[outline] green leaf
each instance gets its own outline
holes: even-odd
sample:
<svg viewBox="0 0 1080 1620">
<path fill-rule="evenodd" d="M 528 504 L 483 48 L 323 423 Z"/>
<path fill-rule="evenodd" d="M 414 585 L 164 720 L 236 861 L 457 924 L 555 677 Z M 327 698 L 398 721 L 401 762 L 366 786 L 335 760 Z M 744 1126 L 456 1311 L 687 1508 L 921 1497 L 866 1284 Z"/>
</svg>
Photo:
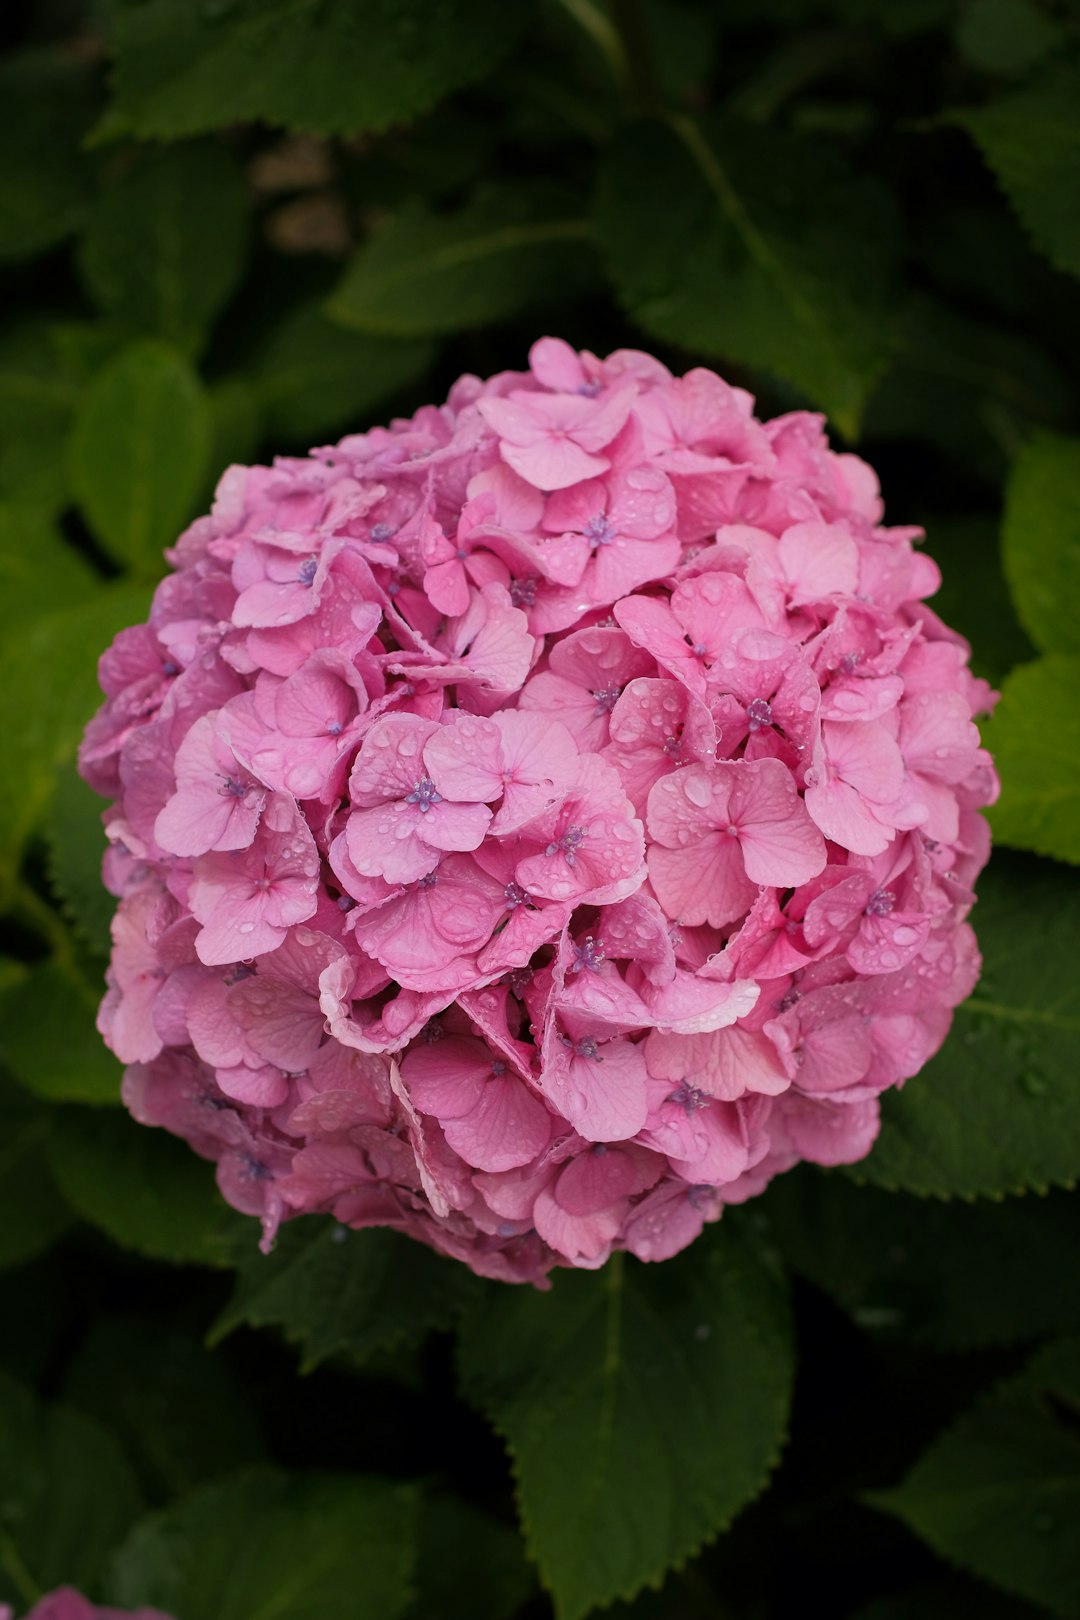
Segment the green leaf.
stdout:
<svg viewBox="0 0 1080 1620">
<path fill-rule="evenodd" d="M 415 1500 L 411 1488 L 357 1475 L 326 1476 L 255 1474 L 207 1488 L 139 1525 L 115 1557 L 111 1586 L 113 1601 L 125 1605 L 148 1604 L 188 1620 L 394 1620 L 408 1604 L 415 1553 Z"/>
<path fill-rule="evenodd" d="M 20 985 L 0 992 L 0 1056 L 11 1073 L 26 1089 L 44 1100 L 104 1104 L 120 1103 L 121 1065 L 104 1044 L 95 1026 L 95 1014 L 105 986 L 93 987 L 73 966 L 52 961 L 33 966 Z"/>
<path fill-rule="evenodd" d="M 0 67 L 0 261 L 28 258 L 56 245 L 78 227 L 84 214 L 87 184 L 86 165 L 79 143 L 91 109 L 88 93 L 93 83 L 87 65 L 69 54 L 44 49 L 32 49 L 9 55 Z"/>
<path fill-rule="evenodd" d="M 510 1620 L 534 1592 L 535 1578 L 526 1562 L 521 1540 L 514 1529 L 499 1522 L 458 1497 L 443 1493 L 422 1499 L 416 1597 L 408 1611 L 408 1620 Z"/>
<path fill-rule="evenodd" d="M 106 1233 L 115 1243 L 155 1259 L 215 1266 L 225 1265 L 238 1228 L 249 1231 L 253 1246 L 257 1241 L 257 1224 L 233 1213 L 217 1193 L 212 1169 L 183 1142 L 160 1129 L 140 1125 L 122 1112 L 71 1108 L 57 1113 L 48 1145 L 51 1170 L 66 1199 L 79 1215 Z"/>
<path fill-rule="evenodd" d="M 98 197 L 80 244 L 79 263 L 86 286 L 101 310 L 134 330 L 155 334 L 193 352 L 201 347 L 215 317 L 234 292 L 244 267 L 248 232 L 246 187 L 237 160 L 220 144 L 191 144 L 139 153 L 134 166 Z"/>
<path fill-rule="evenodd" d="M 70 462 L 73 491 L 92 530 L 112 556 L 146 578 L 155 579 L 163 572 L 162 549 L 173 542 L 190 516 L 206 472 L 211 429 L 209 405 L 200 382 L 182 355 L 163 343 L 147 340 L 129 346 L 96 376 L 82 399 L 72 436 Z"/>
<path fill-rule="evenodd" d="M 57 770 L 55 787 L 45 826 L 49 881 L 64 910 L 89 950 L 98 958 L 107 958 L 110 950 L 110 924 L 118 902 L 103 886 L 102 861 L 106 846 L 102 817 L 104 806 L 102 799 L 82 780 L 73 760 Z"/>
<path fill-rule="evenodd" d="M 72 1215 L 58 1193 L 49 1171 L 44 1148 L 50 1126 L 49 1117 L 29 1099 L 6 1085 L 0 1085 L 0 1268 L 20 1265 L 46 1250 L 71 1224 Z"/>
<path fill-rule="evenodd" d="M 277 1326 L 302 1349 L 302 1372 L 339 1353 L 361 1360 L 375 1350 L 415 1340 L 434 1328 L 447 1327 L 477 1293 L 479 1285 L 468 1269 L 392 1231 L 351 1231 L 339 1225 L 310 1219 L 284 1225 L 271 1256 L 262 1255 L 248 1240 L 240 1247 L 237 1286 L 232 1299 L 211 1330 L 215 1344 L 240 1325 Z"/>
<path fill-rule="evenodd" d="M 0 1372 L 0 1599 L 17 1602 L 20 1612 L 43 1592 L 66 1582 L 92 1594 L 97 1588 L 105 1559 L 141 1509 L 139 1495 L 131 1470 L 112 1437 L 95 1422 L 62 1406 L 44 1407 L 6 1373 Z"/>
<path fill-rule="evenodd" d="M 1080 1291 L 1062 1287 L 1062 1257 L 1080 1245 L 1080 1200 L 1065 1192 L 973 1204 L 931 1201 L 854 1185 L 848 1177 L 825 1174 L 809 1166 L 775 1178 L 756 1210 L 769 1216 L 771 1231 L 786 1260 L 849 1312 L 859 1325 L 954 1352 L 1035 1340 L 1044 1335 L 1080 1331 Z"/>
<path fill-rule="evenodd" d="M 958 1010 L 946 1045 L 919 1075 L 882 1099 L 882 1132 L 870 1155 L 851 1170 L 856 1179 L 917 1194 L 969 1198 L 1072 1185 L 1080 1175 L 1080 1068 L 1075 1060 L 1080 1029 L 1080 982 L 1074 969 L 1080 942 L 1080 882 L 1050 863 L 998 854 L 978 882 L 980 898 L 971 918 L 984 957 L 983 975 L 973 994 Z"/>
<path fill-rule="evenodd" d="M 213 491 L 225 468 L 234 464 L 246 464 L 253 459 L 258 448 L 262 429 L 260 403 L 253 383 L 245 376 L 228 376 L 209 390 L 208 400 L 210 409 L 210 450 L 206 485 L 205 504 L 209 506 Z"/>
<path fill-rule="evenodd" d="M 362 247 L 330 301 L 327 310 L 334 320 L 363 332 L 396 337 L 419 337 L 465 330 L 502 321 L 535 304 L 577 295 L 594 271 L 590 224 L 559 194 L 520 185 L 504 189 L 486 188 L 455 214 L 441 214 L 416 206 L 388 219 Z"/>
<path fill-rule="evenodd" d="M 43 612 L 90 601 L 102 588 L 104 582 L 77 551 L 64 539 L 50 515 L 40 507 L 0 503 L 0 632 L 7 634 Z"/>
<path fill-rule="evenodd" d="M 1006 1381 L 969 1411 L 928 1450 L 898 1487 L 873 1494 L 870 1502 L 900 1518 L 947 1560 L 1017 1595 L 1043 1605 L 1066 1620 L 1080 1612 L 1080 1544 L 1074 1532 L 1080 1512 L 1080 1441 L 1061 1409 L 1080 1410 L 1080 1342 L 1066 1341 L 1041 1351 L 1020 1376 Z"/>
<path fill-rule="evenodd" d="M 600 1272 L 558 1273 L 552 1293 L 494 1290 L 463 1325 L 461 1356 L 465 1391 L 506 1438 L 518 1478 L 519 1506 L 527 1540 L 561 1620 L 578 1620 L 593 1608 L 657 1582 L 724 1527 L 764 1485 L 782 1443 L 790 1393 L 792 1358 L 783 1288 L 776 1277 L 727 1220 L 678 1259 L 650 1267 L 618 1255 Z"/>
<path fill-rule="evenodd" d="M 995 757 L 1002 782 L 1002 797 L 989 813 L 995 837 L 1003 843 L 1080 864 L 1080 707 L 1076 701 L 1080 686 L 1080 658 L 1053 654 L 1015 669 L 1003 683 L 1001 699 L 991 720 L 984 727 L 984 741 Z"/>
<path fill-rule="evenodd" d="M 115 101 L 100 134 L 173 138 L 254 119 L 325 134 L 380 130 L 418 115 L 453 90 L 483 77 L 514 41 L 522 22 L 518 9 L 495 0 L 229 0 L 229 4 L 195 7 L 186 0 L 113 0 L 112 39 L 116 55 Z"/>
<path fill-rule="evenodd" d="M 972 647 L 971 669 L 997 687 L 1015 665 L 1034 657 L 1036 652 L 1019 622 L 1005 580 L 999 550 L 996 516 L 988 515 L 982 518 L 926 518 L 926 549 L 942 571 L 942 585 L 930 604 L 949 626 L 967 637 Z"/>
<path fill-rule="evenodd" d="M 4 739 L 0 762 L 0 910 L 6 903 L 5 889 L 13 877 L 26 839 L 47 807 L 55 786 L 57 769 L 70 760 L 81 731 L 101 700 L 96 678 L 97 658 L 120 628 L 145 618 L 148 604 L 145 590 L 128 587 L 109 587 L 83 606 L 47 615 L 5 635 L 0 651 L 0 734 Z"/>
<path fill-rule="evenodd" d="M 261 1464 L 265 1455 L 254 1412 L 222 1357 L 211 1355 L 193 1332 L 155 1318 L 109 1314 L 97 1318 L 67 1369 L 63 1387 L 64 1401 L 104 1424 L 121 1442 L 149 1494 L 155 1497 L 174 1497 L 235 1468 Z"/>
<path fill-rule="evenodd" d="M 959 13 L 955 30 L 955 41 L 960 55 L 977 68 L 989 73 L 1011 76 L 1023 75 L 1044 58 L 1061 41 L 1061 28 L 1032 0 L 971 0 Z"/>
<path fill-rule="evenodd" d="M 27 315 L 0 336 L 0 498 L 56 513 L 68 503 L 64 449 L 71 418 L 80 394 L 80 380 L 54 340 L 48 322 Z"/>
<path fill-rule="evenodd" d="M 1043 652 L 1080 654 L 1080 628 L 1077 623 L 1076 604 L 1080 599 L 1080 439 L 1040 433 L 1029 440 L 1016 460 L 1008 486 L 1002 536 L 1003 560 L 1017 612 L 1032 640 Z"/>
<path fill-rule="evenodd" d="M 887 197 L 874 185 L 847 176 L 836 154 L 775 130 L 717 123 L 704 132 L 685 118 L 668 125 L 652 122 L 630 126 L 612 143 L 602 176 L 599 224 L 619 295 L 631 316 L 651 333 L 688 350 L 771 371 L 823 407 L 846 438 L 855 436 L 868 396 L 887 366 L 894 339 L 890 247 L 894 231 Z"/>
<path fill-rule="evenodd" d="M 271 337 L 258 362 L 254 380 L 272 434 L 286 441 L 309 444 L 323 435 L 356 431 L 368 425 L 368 413 L 392 396 L 411 387 L 428 369 L 434 357 L 434 347 L 428 342 L 388 340 L 356 334 L 330 322 L 317 306 L 305 306 L 289 315 Z"/>
<path fill-rule="evenodd" d="M 1035 244 L 1058 269 L 1080 275 L 1080 213 L 1075 204 L 1080 183 L 1080 66 L 1060 60 L 1025 86 L 977 109 L 955 111 L 947 116 L 970 132 Z"/>
</svg>

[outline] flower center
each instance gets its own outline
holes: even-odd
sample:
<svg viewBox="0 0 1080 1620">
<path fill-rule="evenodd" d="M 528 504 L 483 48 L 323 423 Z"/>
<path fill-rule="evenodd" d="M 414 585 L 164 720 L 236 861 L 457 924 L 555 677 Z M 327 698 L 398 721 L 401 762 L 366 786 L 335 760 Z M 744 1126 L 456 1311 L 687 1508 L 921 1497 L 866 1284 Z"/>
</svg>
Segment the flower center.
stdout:
<svg viewBox="0 0 1080 1620">
<path fill-rule="evenodd" d="M 425 776 L 417 781 L 412 790 L 405 798 L 405 802 L 416 806 L 421 814 L 425 814 L 434 806 L 444 801 L 437 791 L 434 783 L 430 778 Z"/>
<path fill-rule="evenodd" d="M 878 888 L 870 895 L 865 908 L 865 915 L 873 917 L 885 917 L 891 913 L 895 905 L 896 898 L 894 893 L 888 889 Z"/>
</svg>

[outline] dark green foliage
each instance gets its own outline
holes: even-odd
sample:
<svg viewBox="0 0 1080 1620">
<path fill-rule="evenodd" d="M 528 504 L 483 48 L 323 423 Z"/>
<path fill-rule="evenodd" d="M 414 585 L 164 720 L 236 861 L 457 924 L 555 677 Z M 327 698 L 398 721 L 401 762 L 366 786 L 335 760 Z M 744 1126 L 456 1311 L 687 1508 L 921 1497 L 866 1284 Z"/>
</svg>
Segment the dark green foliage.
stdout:
<svg viewBox="0 0 1080 1620">
<path fill-rule="evenodd" d="M 1035 1620 L 1080 1613 L 1076 1541 L 1080 1203 L 1080 720 L 1080 16 L 1063 0 L 121 0 L 28 0 L 0 9 L 0 1304 L 0 1597 L 21 1615 L 52 1585 L 71 1580 L 100 1602 L 153 1606 L 184 1620 L 581 1620 L 609 1602 L 618 1620 Z M 135 1125 L 120 1104 L 120 1068 L 95 1031 L 113 902 L 100 883 L 102 805 L 75 773 L 75 744 L 97 701 L 95 663 L 116 629 L 142 620 L 167 547 L 209 504 L 226 465 L 303 451 L 441 399 L 455 376 L 517 368 L 544 331 L 599 352 L 647 346 L 678 372 L 703 363 L 756 395 L 762 417 L 809 406 L 880 472 L 890 523 L 921 523 L 945 578 L 933 606 L 973 644 L 973 669 L 1003 693 L 983 732 L 1004 784 L 990 817 L 998 846 L 972 914 L 986 969 L 939 1056 L 884 1104 L 878 1145 L 850 1171 L 800 1167 L 672 1262 L 556 1274 L 546 1294 L 489 1282 L 394 1233 L 288 1221 L 263 1255 L 256 1222 L 226 1209 L 209 1166 L 168 1133 Z"/>
<path fill-rule="evenodd" d="M 784 1440 L 792 1370 L 786 1303 L 780 1281 L 752 1248 L 723 1230 L 671 1264 L 646 1266 L 626 1256 L 612 1260 L 599 1280 L 585 1271 L 558 1277 L 552 1298 L 523 1290 L 503 1291 L 466 1321 L 461 1350 L 464 1387 L 505 1437 L 515 1464 L 523 1529 L 561 1620 L 578 1620 L 594 1607 L 658 1581 L 727 1524 L 762 1487 Z"/>
</svg>

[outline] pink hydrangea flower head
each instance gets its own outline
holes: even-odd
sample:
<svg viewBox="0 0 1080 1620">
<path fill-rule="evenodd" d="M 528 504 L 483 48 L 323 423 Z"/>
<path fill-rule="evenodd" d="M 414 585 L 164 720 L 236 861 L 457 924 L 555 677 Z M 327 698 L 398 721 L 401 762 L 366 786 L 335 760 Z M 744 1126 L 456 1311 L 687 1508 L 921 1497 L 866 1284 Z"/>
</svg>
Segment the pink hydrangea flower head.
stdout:
<svg viewBox="0 0 1080 1620">
<path fill-rule="evenodd" d="M 851 1163 L 872 1146 L 881 1093 L 910 1079 L 939 1047 L 980 966 L 967 916 L 990 841 L 980 810 L 997 785 L 973 720 L 994 698 L 968 671 L 966 646 L 924 603 L 940 582 L 915 529 L 886 529 L 876 476 L 857 456 L 832 452 L 819 417 L 800 412 L 761 422 L 749 395 L 700 367 L 679 378 L 637 350 L 600 357 L 543 337 L 524 372 L 460 380 L 444 405 L 270 467 L 228 469 L 210 511 L 179 539 L 145 625 L 122 631 L 100 665 L 105 702 L 82 743 L 83 775 L 108 798 L 106 880 L 119 898 L 101 1033 L 127 1067 L 122 1096 L 136 1120 L 174 1132 L 215 1165 L 224 1197 L 261 1222 L 267 1248 L 280 1221 L 319 1212 L 350 1226 L 391 1225 L 492 1278 L 541 1284 L 554 1266 L 598 1267 L 616 1249 L 662 1261 L 796 1162 Z M 94 1620 L 74 1593 L 47 1620 Z"/>
</svg>

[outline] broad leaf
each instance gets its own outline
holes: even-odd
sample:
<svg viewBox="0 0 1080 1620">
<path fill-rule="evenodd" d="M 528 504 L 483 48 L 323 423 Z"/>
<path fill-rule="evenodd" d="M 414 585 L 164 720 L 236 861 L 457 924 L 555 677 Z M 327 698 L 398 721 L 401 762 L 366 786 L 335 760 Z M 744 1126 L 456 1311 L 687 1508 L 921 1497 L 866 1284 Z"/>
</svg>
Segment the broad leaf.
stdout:
<svg viewBox="0 0 1080 1620">
<path fill-rule="evenodd" d="M 13 875 L 26 839 L 48 805 L 55 784 L 57 768 L 70 760 L 80 733 L 100 701 L 96 672 L 99 655 L 121 627 L 146 618 L 146 593 L 140 589 L 113 586 L 80 607 L 49 614 L 5 635 L 0 646 L 0 734 L 5 739 L 0 761 L 0 910 L 5 903 L 4 892 Z"/>
<path fill-rule="evenodd" d="M 1026 73 L 1061 42 L 1061 28 L 1034 0 L 971 0 L 958 15 L 955 33 L 956 44 L 961 55 L 976 68 L 986 72 L 1014 77 Z"/>
<path fill-rule="evenodd" d="M 233 1469 L 261 1464 L 266 1458 L 254 1411 L 224 1358 L 210 1354 L 196 1335 L 162 1318 L 159 1301 L 156 1313 L 138 1317 L 109 1313 L 98 1317 L 65 1371 L 63 1400 L 104 1424 L 121 1442 L 148 1493 L 155 1499 L 175 1497 Z"/>
<path fill-rule="evenodd" d="M 977 108 L 948 115 L 971 133 L 1035 244 L 1060 269 L 1080 276 L 1080 214 L 1075 203 L 1080 180 L 1080 66 L 1059 61 L 1023 87 Z"/>
<path fill-rule="evenodd" d="M 80 268 L 89 291 L 104 313 L 132 329 L 158 335 L 185 349 L 199 349 L 211 324 L 236 287 L 244 266 L 247 233 L 246 189 L 238 164 L 224 146 L 193 144 L 141 153 L 134 167 L 105 190 L 97 200 L 80 244 Z"/>
<path fill-rule="evenodd" d="M 1080 440 L 1042 433 L 1029 440 L 1018 457 L 1008 484 L 1002 538 L 1003 559 L 1017 612 L 1031 638 L 1042 651 L 1069 654 L 1080 654 L 1080 631 L 1075 608 L 1080 600 Z"/>
<path fill-rule="evenodd" d="M 825 409 L 844 436 L 855 436 L 867 398 L 888 363 L 894 338 L 889 243 L 894 232 L 887 198 L 876 187 L 847 176 L 832 153 L 769 130 L 722 123 L 703 131 L 686 119 L 673 126 L 652 122 L 630 126 L 611 145 L 602 180 L 599 226 L 620 297 L 632 317 L 651 333 L 688 350 L 771 371 Z"/>
<path fill-rule="evenodd" d="M 331 322 L 316 306 L 306 306 L 289 315 L 271 337 L 257 364 L 255 382 L 271 433 L 291 443 L 309 443 L 324 435 L 360 430 L 369 425 L 369 412 L 388 398 L 414 384 L 430 366 L 435 350 L 427 342 L 386 340 L 346 331 Z"/>
<path fill-rule="evenodd" d="M 390 218 L 362 247 L 327 307 L 333 319 L 367 333 L 399 337 L 418 337 L 463 330 L 504 320 L 533 305 L 579 294 L 595 272 L 590 225 L 564 197 L 517 186 L 503 190 L 485 189 L 457 213 L 439 214 L 417 207 Z"/>
<path fill-rule="evenodd" d="M 786 1260 L 846 1309 L 860 1326 L 949 1350 L 967 1350 L 1035 1340 L 1044 1335 L 1080 1331 L 1080 1290 L 1062 1277 L 1062 1257 L 1080 1245 L 1080 1200 L 1065 1192 L 996 1201 L 942 1203 L 854 1185 L 849 1179 L 806 1166 L 774 1179 L 757 1210 L 770 1218 L 770 1229 Z"/>
<path fill-rule="evenodd" d="M 104 802 L 80 777 L 73 760 L 56 772 L 54 791 L 45 826 L 49 881 L 63 908 L 93 956 L 107 958 L 110 948 L 110 923 L 118 902 L 105 888 L 102 879 L 102 863 L 106 842 L 102 821 Z"/>
<path fill-rule="evenodd" d="M 578 1620 L 595 1606 L 632 1595 L 693 1554 L 763 1488 L 784 1436 L 792 1369 L 784 1293 L 776 1276 L 727 1222 L 676 1260 L 653 1266 L 617 1256 L 600 1272 L 558 1273 L 551 1294 L 504 1289 L 491 1293 L 463 1328 L 461 1362 L 466 1394 L 483 1409 L 508 1442 L 519 1484 L 519 1505 L 527 1541 L 561 1620 Z"/>
<path fill-rule="evenodd" d="M 379 130 L 414 117 L 453 90 L 483 76 L 511 44 L 521 23 L 517 8 L 491 0 L 329 0 L 229 0 L 228 4 L 193 6 L 186 0 L 113 0 L 111 28 L 116 60 L 115 101 L 101 133 L 173 138 L 254 119 L 327 134 Z"/>
<path fill-rule="evenodd" d="M 47 321 L 25 317 L 0 335 L 0 499 L 39 508 L 56 514 L 68 502 L 64 450 L 72 414 L 80 396 L 80 379 L 54 339 Z"/>
<path fill-rule="evenodd" d="M 1074 1418 L 1080 1407 L 1080 1341 L 1066 1341 L 1039 1352 L 1022 1375 L 1009 1380 L 978 1403 L 929 1449 L 899 1486 L 873 1495 L 872 1503 L 898 1516 L 947 1560 L 1069 1620 L 1080 1611 L 1080 1543 L 1074 1531 L 1080 1515 L 1080 1444 Z"/>
<path fill-rule="evenodd" d="M 78 605 L 93 598 L 102 588 L 103 580 L 63 536 L 52 517 L 42 507 L 0 503 L 0 633 L 8 634 L 44 612 Z"/>
<path fill-rule="evenodd" d="M 958 1620 L 959 1616 L 972 1615 L 981 1620 L 1038 1620 L 1043 1612 L 984 1585 L 957 1576 L 939 1583 L 918 1586 L 860 1609 L 849 1620 Z"/>
<path fill-rule="evenodd" d="M 57 1190 L 48 1168 L 45 1147 L 50 1127 L 49 1115 L 9 1085 L 0 1083 L 0 1268 L 20 1265 L 47 1249 L 71 1224 L 72 1215 Z"/>
<path fill-rule="evenodd" d="M 126 1607 L 147 1603 L 186 1620 L 394 1620 L 407 1606 L 415 1554 L 415 1502 L 411 1488 L 359 1475 L 280 1475 L 267 1472 L 211 1486 L 140 1524 L 116 1556 L 111 1583 L 113 1600 Z"/>
<path fill-rule="evenodd" d="M 92 984 L 76 964 L 53 960 L 33 966 L 21 984 L 0 992 L 0 1057 L 16 1079 L 28 1090 L 44 1100 L 104 1104 L 120 1102 L 121 1065 L 104 1044 L 95 1026 L 95 1013 L 105 987 Z"/>
<path fill-rule="evenodd" d="M 66 1582 L 92 1594 L 97 1588 L 106 1558 L 134 1520 L 141 1504 L 132 1472 L 112 1437 L 94 1421 L 63 1406 L 45 1407 L 5 1373 L 0 1371 L 0 1599 L 16 1602 L 20 1613 L 36 1594 Z"/>
<path fill-rule="evenodd" d="M 91 111 L 91 75 L 73 53 L 32 48 L 9 56 L 0 67 L 0 261 L 26 258 L 52 247 L 77 228 L 84 214 L 87 185 L 86 163 L 79 144 Z"/>
<path fill-rule="evenodd" d="M 971 667 L 974 673 L 999 685 L 1015 665 L 1035 657 L 1035 650 L 1019 621 L 1005 579 L 999 554 L 996 521 L 989 515 L 983 518 L 926 518 L 926 550 L 942 570 L 942 586 L 930 602 L 934 610 L 948 625 L 968 638 L 972 648 Z"/>
<path fill-rule="evenodd" d="M 424 1498 L 421 1503 L 417 1591 L 406 1620 L 475 1620 L 511 1620 L 534 1591 L 535 1576 L 527 1564 L 521 1539 L 513 1527 L 499 1522 L 457 1497 L 445 1493 Z"/>
<path fill-rule="evenodd" d="M 192 512 L 205 475 L 210 439 L 210 414 L 205 392 L 184 356 L 167 345 L 149 339 L 130 346 L 96 376 L 82 399 L 71 442 L 70 465 L 73 492 L 89 525 L 111 555 L 144 578 L 155 579 L 164 571 L 163 549 L 174 542 Z"/>
<path fill-rule="evenodd" d="M 140 1125 L 122 1112 L 70 1108 L 56 1115 L 48 1146 L 51 1170 L 67 1201 L 80 1215 L 119 1244 L 155 1259 L 209 1265 L 224 1265 L 238 1227 L 248 1229 L 253 1247 L 258 1241 L 258 1224 L 231 1212 L 216 1191 L 212 1167 L 197 1157 L 186 1144 L 160 1129 Z"/>
<path fill-rule="evenodd" d="M 477 1294 L 479 1285 L 468 1269 L 392 1231 L 353 1231 L 334 1223 L 307 1219 L 284 1225 L 271 1256 L 262 1255 L 249 1241 L 238 1247 L 239 1266 L 236 1292 L 211 1332 L 215 1343 L 242 1324 L 279 1327 L 302 1351 L 302 1372 L 339 1353 L 361 1360 L 375 1350 L 414 1341 L 432 1329 L 446 1327 Z"/>
<path fill-rule="evenodd" d="M 1003 683 L 1001 700 L 984 730 L 984 740 L 995 757 L 1002 783 L 1002 796 L 990 813 L 991 826 L 998 841 L 1072 863 L 1080 863 L 1080 656 L 1053 654 L 1015 669 Z"/>
<path fill-rule="evenodd" d="M 1080 983 L 1075 968 L 1080 942 L 1080 882 L 1053 864 L 999 854 L 979 881 L 980 900 L 971 917 L 984 958 L 983 976 L 969 1000 L 959 1009 L 944 1048 L 919 1075 L 883 1098 L 881 1133 L 872 1153 L 850 1173 L 886 1188 L 939 1196 L 978 1197 L 1072 1185 L 1080 1176 L 1080 1068 L 1075 1061 L 1080 1030 Z"/>
</svg>

